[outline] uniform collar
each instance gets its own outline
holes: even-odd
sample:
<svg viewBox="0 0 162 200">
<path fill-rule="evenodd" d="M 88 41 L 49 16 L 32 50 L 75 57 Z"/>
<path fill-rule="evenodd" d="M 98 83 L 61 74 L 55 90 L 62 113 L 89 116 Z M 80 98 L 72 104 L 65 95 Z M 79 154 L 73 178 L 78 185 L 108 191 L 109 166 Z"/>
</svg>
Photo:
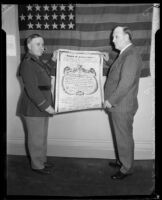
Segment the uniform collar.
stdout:
<svg viewBox="0 0 162 200">
<path fill-rule="evenodd" d="M 35 56 L 32 54 L 28 52 L 25 57 L 26 58 L 30 58 L 35 61 L 39 61 L 39 59 Z"/>
<path fill-rule="evenodd" d="M 32 54 L 28 52 L 25 57 L 26 59 L 30 59 L 37 63 L 44 68 L 45 67 L 43 62 L 42 62 L 41 58 L 38 58 Z"/>
</svg>

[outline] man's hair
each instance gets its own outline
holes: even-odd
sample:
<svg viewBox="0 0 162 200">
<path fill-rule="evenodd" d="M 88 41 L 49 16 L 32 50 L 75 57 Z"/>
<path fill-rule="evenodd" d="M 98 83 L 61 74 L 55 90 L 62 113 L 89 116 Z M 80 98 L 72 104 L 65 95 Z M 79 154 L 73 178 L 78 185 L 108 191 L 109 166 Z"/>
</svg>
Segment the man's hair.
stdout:
<svg viewBox="0 0 162 200">
<path fill-rule="evenodd" d="M 127 33 L 131 42 L 132 40 L 132 34 L 131 30 L 127 27 L 123 27 L 123 31 L 126 35 Z"/>
<path fill-rule="evenodd" d="M 41 35 L 37 34 L 33 34 L 29 36 L 28 36 L 26 40 L 26 44 L 28 45 L 31 41 L 33 38 L 37 38 L 41 37 L 43 40 L 43 37 Z"/>
</svg>

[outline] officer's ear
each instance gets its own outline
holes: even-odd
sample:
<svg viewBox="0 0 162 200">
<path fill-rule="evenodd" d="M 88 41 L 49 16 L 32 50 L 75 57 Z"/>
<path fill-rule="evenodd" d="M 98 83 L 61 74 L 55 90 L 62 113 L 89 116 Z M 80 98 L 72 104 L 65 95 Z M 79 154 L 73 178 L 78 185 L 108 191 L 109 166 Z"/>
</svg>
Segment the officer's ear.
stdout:
<svg viewBox="0 0 162 200">
<path fill-rule="evenodd" d="M 30 41 L 27 45 L 28 49 L 31 50 L 31 43 Z"/>
</svg>

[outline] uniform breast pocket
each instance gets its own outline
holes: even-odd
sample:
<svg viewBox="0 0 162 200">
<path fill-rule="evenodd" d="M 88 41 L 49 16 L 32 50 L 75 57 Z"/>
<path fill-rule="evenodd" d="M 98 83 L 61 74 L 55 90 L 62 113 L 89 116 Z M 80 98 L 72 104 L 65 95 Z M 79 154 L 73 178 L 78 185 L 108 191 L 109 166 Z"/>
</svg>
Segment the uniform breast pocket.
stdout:
<svg viewBox="0 0 162 200">
<path fill-rule="evenodd" d="M 38 84 L 41 85 L 50 85 L 50 82 L 51 78 L 50 77 L 44 69 L 40 69 L 42 70 L 39 70 L 38 75 Z"/>
</svg>

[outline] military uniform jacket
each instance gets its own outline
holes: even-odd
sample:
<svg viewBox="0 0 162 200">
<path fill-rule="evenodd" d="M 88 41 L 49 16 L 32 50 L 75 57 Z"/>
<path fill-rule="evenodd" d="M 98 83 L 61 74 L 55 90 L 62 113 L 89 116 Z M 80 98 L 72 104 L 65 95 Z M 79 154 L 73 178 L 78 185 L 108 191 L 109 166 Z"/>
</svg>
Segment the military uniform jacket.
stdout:
<svg viewBox="0 0 162 200">
<path fill-rule="evenodd" d="M 22 78 L 24 86 L 24 89 L 21 98 L 20 102 L 19 113 L 20 115 L 36 117 L 46 117 L 51 116 L 45 110 L 49 105 L 53 106 L 51 88 L 51 76 L 55 75 L 54 71 L 54 67 L 55 63 L 52 60 L 45 64 L 40 60 L 38 59 L 33 55 L 29 53 L 28 53 L 23 60 L 20 66 L 20 75 Z"/>
<path fill-rule="evenodd" d="M 109 111 L 128 112 L 134 112 L 138 109 L 138 105 L 137 96 L 139 83 L 140 73 L 141 75 L 142 62 L 141 58 L 136 49 L 134 45 L 131 45 L 123 51 L 116 60 L 111 67 L 108 76 L 108 78 L 105 85 L 105 94 L 104 98 L 110 102 L 112 106 L 113 107 L 109 109 Z"/>
</svg>

